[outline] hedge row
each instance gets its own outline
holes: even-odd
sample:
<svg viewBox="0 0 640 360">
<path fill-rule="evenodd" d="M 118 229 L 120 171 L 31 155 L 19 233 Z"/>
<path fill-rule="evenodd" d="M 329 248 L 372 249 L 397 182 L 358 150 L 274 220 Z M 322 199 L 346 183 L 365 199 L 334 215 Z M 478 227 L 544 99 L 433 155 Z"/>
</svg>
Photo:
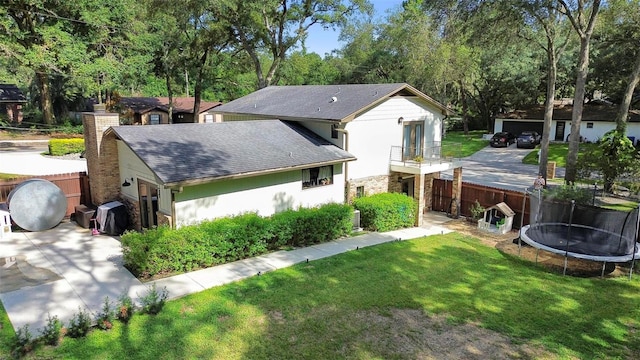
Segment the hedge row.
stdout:
<svg viewBox="0 0 640 360">
<path fill-rule="evenodd" d="M 270 217 L 261 217 L 254 213 L 249 213 L 233 217 L 217 219 L 175 229 L 164 227 L 149 230 L 142 233 L 128 232 L 122 235 L 121 239 L 125 266 L 137 276 L 144 278 L 151 277 L 159 274 L 180 273 L 255 256 L 287 246 L 299 247 L 329 241 L 349 234 L 352 228 L 352 209 L 349 205 L 329 204 L 317 208 L 293 210 L 278 213 Z"/>
<path fill-rule="evenodd" d="M 49 142 L 49 155 L 58 156 L 75 153 L 80 153 L 85 150 L 84 139 L 80 138 L 73 138 L 69 139 L 51 139 Z"/>
<path fill-rule="evenodd" d="M 414 225 L 417 212 L 417 202 L 413 198 L 401 193 L 381 193 L 373 195 L 354 199 L 353 206 L 360 211 L 361 225 L 366 230 L 382 232 L 403 228 L 410 227 Z"/>
</svg>

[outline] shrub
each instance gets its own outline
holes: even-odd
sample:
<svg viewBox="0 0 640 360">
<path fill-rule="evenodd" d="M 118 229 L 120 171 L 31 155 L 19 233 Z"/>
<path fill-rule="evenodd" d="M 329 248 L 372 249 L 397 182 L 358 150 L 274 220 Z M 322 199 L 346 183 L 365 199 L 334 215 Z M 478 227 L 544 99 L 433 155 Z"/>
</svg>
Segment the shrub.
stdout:
<svg viewBox="0 0 640 360">
<path fill-rule="evenodd" d="M 553 199 L 559 201 L 568 201 L 575 200 L 576 204 L 583 205 L 591 205 L 593 201 L 593 190 L 588 188 L 584 188 L 578 187 L 574 185 L 563 185 L 561 186 L 553 187 L 544 192 L 544 197 L 549 199 Z"/>
<path fill-rule="evenodd" d="M 73 338 L 78 338 L 86 336 L 89 331 L 91 327 L 91 319 L 88 313 L 81 308 L 79 308 L 78 312 L 73 314 L 68 326 L 67 331 L 67 335 Z"/>
<path fill-rule="evenodd" d="M 417 213 L 417 205 L 414 199 L 406 195 L 398 193 L 381 193 L 355 199 L 353 204 L 356 209 L 360 210 L 361 220 L 362 227 L 368 230 L 383 232 L 413 226 L 415 222 L 415 217 Z"/>
<path fill-rule="evenodd" d="M 17 358 L 21 357 L 30 352 L 33 348 L 32 334 L 29 329 L 29 325 L 27 324 L 17 330 L 11 346 L 13 356 Z"/>
<path fill-rule="evenodd" d="M 48 314 L 46 326 L 41 330 L 41 338 L 45 344 L 54 346 L 58 345 L 60 339 L 62 327 L 62 323 L 57 316 L 52 316 Z"/>
<path fill-rule="evenodd" d="M 165 303 L 168 296 L 168 291 L 165 287 L 158 292 L 155 282 L 152 286 L 147 288 L 147 293 L 140 299 L 141 303 L 141 312 L 148 314 L 158 314 L 162 309 Z"/>
<path fill-rule="evenodd" d="M 133 301 L 129 295 L 124 292 L 120 297 L 118 301 L 116 316 L 120 321 L 124 323 L 128 323 L 134 313 L 134 308 Z"/>
<path fill-rule="evenodd" d="M 96 317 L 96 321 L 97 327 L 103 330 L 108 330 L 112 328 L 115 315 L 115 310 L 112 304 L 109 300 L 108 295 L 104 301 L 103 307 Z"/>
<path fill-rule="evenodd" d="M 68 154 L 76 153 L 80 153 L 85 150 L 84 139 L 78 138 L 71 139 L 53 139 L 49 140 L 49 155 L 56 156 L 60 156 Z"/>
<path fill-rule="evenodd" d="M 476 199 L 475 201 L 469 209 L 469 210 L 471 214 L 471 219 L 474 221 L 478 221 L 486 209 L 482 207 L 478 200 Z"/>
<path fill-rule="evenodd" d="M 271 250 L 287 246 L 302 246 L 331 240 L 349 234 L 352 227 L 352 209 L 349 205 L 327 204 L 317 208 L 309 209 L 290 210 L 265 218 L 252 213 L 206 221 L 196 225 L 185 226 L 178 229 L 164 227 L 148 230 L 142 233 L 128 232 L 121 236 L 125 266 L 138 277 L 151 277 L 156 275 L 189 271 L 199 268 L 230 262 L 259 255 Z"/>
</svg>

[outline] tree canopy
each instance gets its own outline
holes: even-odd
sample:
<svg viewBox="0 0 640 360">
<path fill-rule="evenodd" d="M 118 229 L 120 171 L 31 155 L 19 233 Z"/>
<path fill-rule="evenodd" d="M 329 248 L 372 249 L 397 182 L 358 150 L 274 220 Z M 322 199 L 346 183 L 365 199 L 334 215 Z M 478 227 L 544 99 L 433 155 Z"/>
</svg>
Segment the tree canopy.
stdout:
<svg viewBox="0 0 640 360">
<path fill-rule="evenodd" d="M 115 0 L 108 2 L 85 0 L 64 2 L 48 0 L 6 0 L 0 10 L 0 81 L 17 84 L 30 98 L 27 118 L 48 123 L 63 121 L 68 111 L 83 110 L 88 100 L 108 101 L 114 96 L 196 96 L 196 108 L 201 100 L 229 101 L 262 87 L 273 85 L 406 82 L 455 110 L 462 119 L 464 129 L 485 129 L 492 132 L 495 115 L 526 105 L 547 103 L 547 108 L 560 98 L 593 99 L 598 96 L 617 104 L 628 102 L 628 107 L 639 107 L 633 73 L 640 65 L 640 37 L 639 0 L 588 1 L 550 0 L 431 1 L 407 0 L 384 15 L 373 16 L 372 5 L 366 0 L 268 0 L 257 2 L 238 0 L 188 0 L 177 4 L 162 0 Z M 322 55 L 309 52 L 308 31 L 329 27 L 340 32 L 341 46 L 331 53 Z"/>
</svg>

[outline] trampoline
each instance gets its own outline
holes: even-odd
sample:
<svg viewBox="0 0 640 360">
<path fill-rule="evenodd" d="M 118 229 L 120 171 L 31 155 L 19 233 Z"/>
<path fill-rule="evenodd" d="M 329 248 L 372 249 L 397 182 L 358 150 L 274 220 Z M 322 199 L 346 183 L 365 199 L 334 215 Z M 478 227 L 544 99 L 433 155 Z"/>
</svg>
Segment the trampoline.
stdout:
<svg viewBox="0 0 640 360">
<path fill-rule="evenodd" d="M 543 193 L 539 191 L 529 192 L 530 206 L 530 224 L 520 228 L 519 247 L 522 241 L 538 250 L 542 250 L 561 255 L 565 257 L 563 275 L 567 272 L 567 257 L 599 262 L 603 262 L 602 277 L 607 263 L 622 263 L 631 262 L 629 277 L 631 277 L 635 261 L 640 255 L 640 250 L 638 244 L 638 234 L 640 218 L 640 209 L 636 208 L 632 211 L 626 212 L 584 205 L 578 205 L 573 202 L 564 202 L 556 201 L 552 198 L 545 198 Z"/>
</svg>

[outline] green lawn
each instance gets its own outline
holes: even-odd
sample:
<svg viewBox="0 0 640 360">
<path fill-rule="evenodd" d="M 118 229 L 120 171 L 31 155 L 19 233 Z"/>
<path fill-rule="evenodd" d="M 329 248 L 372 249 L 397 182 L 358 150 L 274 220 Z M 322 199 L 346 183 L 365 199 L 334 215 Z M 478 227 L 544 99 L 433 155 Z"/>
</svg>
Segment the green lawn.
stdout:
<svg viewBox="0 0 640 360">
<path fill-rule="evenodd" d="M 482 140 L 482 135 L 486 132 L 481 130 L 472 130 L 466 135 L 462 132 L 447 132 L 442 141 L 442 152 L 443 156 L 451 156 L 460 158 L 469 156 L 483 148 L 489 145 L 489 140 Z"/>
<path fill-rule="evenodd" d="M 385 326 L 398 310 L 414 309 L 420 314 L 445 316 L 449 326 L 471 323 L 507 336 L 514 343 L 544 350 L 535 353 L 541 358 L 571 359 L 640 358 L 640 277 L 607 279 L 564 276 L 504 254 L 469 237 L 455 233 L 371 247 L 269 273 L 169 302 L 158 316 L 136 315 L 128 325 L 118 324 L 108 332 L 94 331 L 85 339 L 66 339 L 56 348 L 37 348 L 36 358 L 93 359 L 197 359 L 413 359 L 418 357 L 416 353 L 402 353 L 402 342 L 420 344 L 426 351 L 430 344 L 420 334 L 404 330 L 416 325 L 405 319 L 406 323 Z M 7 357 L 8 326 L 4 310 L 0 308 L 0 317 L 3 325 L 0 358 Z M 485 353 L 478 358 L 491 358 L 493 353 Z"/>
<path fill-rule="evenodd" d="M 550 143 L 548 153 L 548 161 L 551 162 L 551 161 L 556 162 L 557 167 L 566 167 L 566 159 L 568 151 L 568 143 Z M 538 151 L 540 147 L 539 146 L 524 157 L 523 163 L 536 165 L 538 164 L 537 155 Z M 598 145 L 594 143 L 581 143 L 579 146 L 579 152 L 589 151 Z"/>
</svg>

